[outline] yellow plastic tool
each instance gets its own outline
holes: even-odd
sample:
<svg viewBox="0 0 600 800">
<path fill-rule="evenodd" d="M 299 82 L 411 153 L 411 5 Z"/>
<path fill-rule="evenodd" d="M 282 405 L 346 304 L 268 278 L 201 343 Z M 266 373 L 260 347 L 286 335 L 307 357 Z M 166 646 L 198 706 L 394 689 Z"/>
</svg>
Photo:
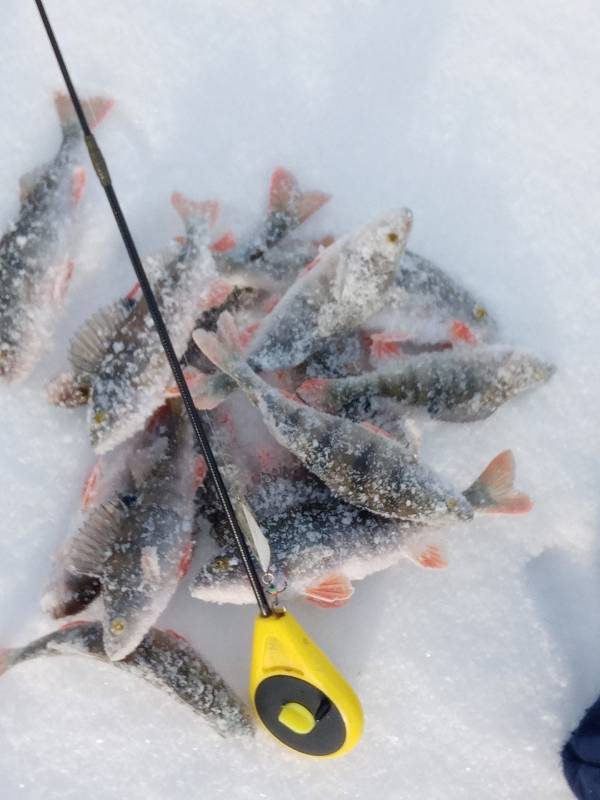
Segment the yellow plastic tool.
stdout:
<svg viewBox="0 0 600 800">
<path fill-rule="evenodd" d="M 281 609 L 274 609 L 270 616 L 257 618 L 254 631 L 254 641 L 250 680 L 250 697 L 257 716 L 270 733 L 291 749 L 316 757 L 333 757 L 347 753 L 356 745 L 362 734 L 364 722 L 360 701 L 351 687 L 326 656 L 308 636 L 292 615 Z"/>
</svg>

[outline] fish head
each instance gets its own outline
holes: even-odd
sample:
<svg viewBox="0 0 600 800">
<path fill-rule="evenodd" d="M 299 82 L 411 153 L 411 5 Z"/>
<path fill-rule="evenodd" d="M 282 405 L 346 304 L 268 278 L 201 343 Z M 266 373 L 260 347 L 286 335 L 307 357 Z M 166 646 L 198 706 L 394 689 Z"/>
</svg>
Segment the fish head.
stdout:
<svg viewBox="0 0 600 800">
<path fill-rule="evenodd" d="M 498 380 L 505 390 L 507 396 L 512 396 L 544 383 L 548 381 L 556 371 L 556 367 L 551 363 L 531 354 L 522 352 L 509 352 L 498 373 Z"/>
<path fill-rule="evenodd" d="M 193 597 L 210 602 L 243 604 L 251 601 L 252 597 L 247 577 L 242 563 L 239 557 L 232 551 L 226 550 L 216 555 L 208 563 L 203 566 L 195 577 L 191 592 Z"/>
<path fill-rule="evenodd" d="M 207 564 L 203 566 L 195 578 L 191 591 L 195 598 L 211 602 L 240 604 L 252 602 L 253 597 L 245 570 L 239 557 L 231 551 L 221 551 Z M 267 594 L 278 594 L 284 591 L 287 585 L 286 572 L 282 565 L 271 565 L 268 572 L 263 574 L 263 581 Z"/>
<path fill-rule="evenodd" d="M 89 412 L 89 420 L 90 440 L 93 448 L 98 452 L 111 448 L 104 446 L 107 440 L 116 430 L 120 425 L 122 421 L 122 417 L 117 413 L 117 408 L 116 403 L 113 407 L 108 397 L 100 396 L 96 393 L 94 393 L 92 405 Z"/>
<path fill-rule="evenodd" d="M 103 625 L 104 629 L 104 648 L 107 655 L 111 660 L 116 661 L 123 659 L 137 647 L 154 621 L 151 608 L 146 614 L 146 597 L 141 589 L 131 589 L 123 590 L 124 587 L 115 587 L 113 583 L 103 589 L 104 613 Z"/>
<path fill-rule="evenodd" d="M 353 250 L 360 252 L 362 256 L 371 260 L 373 269 L 388 271 L 396 267 L 405 248 L 412 225 L 412 212 L 407 209 L 390 210 L 382 215 L 378 219 L 362 228 L 352 239 L 350 244 Z"/>
</svg>

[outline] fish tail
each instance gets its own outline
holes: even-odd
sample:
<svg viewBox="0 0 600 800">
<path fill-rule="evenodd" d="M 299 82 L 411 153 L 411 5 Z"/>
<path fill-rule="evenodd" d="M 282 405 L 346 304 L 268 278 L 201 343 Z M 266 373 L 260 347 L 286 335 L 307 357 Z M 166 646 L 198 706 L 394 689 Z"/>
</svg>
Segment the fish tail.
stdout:
<svg viewBox="0 0 600 800">
<path fill-rule="evenodd" d="M 220 209 L 218 201 L 213 200 L 205 201 L 193 201 L 180 192 L 173 192 L 171 196 L 171 203 L 173 207 L 181 217 L 188 232 L 194 229 L 199 225 L 203 227 L 206 223 L 210 229 L 214 226 L 218 218 Z"/>
<path fill-rule="evenodd" d="M 10 648 L 6 649 L 0 649 L 0 675 L 4 674 L 4 673 L 14 665 L 15 661 L 15 655 L 19 652 L 19 648 Z"/>
<path fill-rule="evenodd" d="M 193 336 L 194 341 L 204 354 L 223 372 L 228 375 L 239 385 L 246 389 L 256 388 L 260 379 L 246 362 L 243 353 L 243 339 L 235 324 L 233 317 L 229 312 L 225 312 L 219 317 L 216 334 L 200 329 L 194 331 Z"/>
<path fill-rule="evenodd" d="M 92 97 L 82 103 L 84 113 L 89 125 L 93 129 L 100 123 L 109 112 L 114 104 L 114 100 L 109 98 L 99 97 Z M 63 131 L 77 125 L 78 123 L 76 112 L 70 98 L 66 93 L 60 92 L 56 92 L 54 96 L 54 101 L 55 105 Z"/>
<path fill-rule="evenodd" d="M 305 221 L 323 206 L 332 197 L 328 193 L 317 191 L 301 192 L 295 177 L 290 171 L 282 167 L 277 167 L 272 174 L 269 193 L 269 211 L 291 214 L 296 218 L 296 224 L 300 224 Z"/>
<path fill-rule="evenodd" d="M 495 457 L 471 486 L 463 494 L 476 511 L 487 513 L 512 514 L 528 513 L 534 504 L 527 494 L 519 492 L 514 488 L 515 468 L 514 457 L 511 450 L 505 450 Z"/>
</svg>

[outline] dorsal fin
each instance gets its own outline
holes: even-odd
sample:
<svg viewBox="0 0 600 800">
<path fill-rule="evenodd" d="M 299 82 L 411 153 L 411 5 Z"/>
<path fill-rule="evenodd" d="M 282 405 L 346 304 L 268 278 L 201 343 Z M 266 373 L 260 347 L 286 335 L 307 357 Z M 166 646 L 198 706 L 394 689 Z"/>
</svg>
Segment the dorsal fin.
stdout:
<svg viewBox="0 0 600 800">
<path fill-rule="evenodd" d="M 111 551 L 111 546 L 128 511 L 119 500 L 111 500 L 94 510 L 67 547 L 65 555 L 67 569 L 72 572 L 101 578 L 104 564 Z"/>
<path fill-rule="evenodd" d="M 129 315 L 131 310 L 120 300 L 107 307 L 98 311 L 80 328 L 71 341 L 69 353 L 69 358 L 76 373 L 92 375 L 96 372 L 114 337 Z"/>
</svg>

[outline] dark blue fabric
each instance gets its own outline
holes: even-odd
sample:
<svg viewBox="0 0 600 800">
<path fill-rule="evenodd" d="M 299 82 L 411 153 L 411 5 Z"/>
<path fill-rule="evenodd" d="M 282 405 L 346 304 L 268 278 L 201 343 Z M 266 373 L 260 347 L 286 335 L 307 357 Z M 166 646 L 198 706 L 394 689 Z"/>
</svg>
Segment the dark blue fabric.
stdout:
<svg viewBox="0 0 600 800">
<path fill-rule="evenodd" d="M 586 712 L 578 727 L 574 730 L 562 751 L 563 770 L 568 783 L 578 800 L 600 800 L 600 697 Z"/>
</svg>

